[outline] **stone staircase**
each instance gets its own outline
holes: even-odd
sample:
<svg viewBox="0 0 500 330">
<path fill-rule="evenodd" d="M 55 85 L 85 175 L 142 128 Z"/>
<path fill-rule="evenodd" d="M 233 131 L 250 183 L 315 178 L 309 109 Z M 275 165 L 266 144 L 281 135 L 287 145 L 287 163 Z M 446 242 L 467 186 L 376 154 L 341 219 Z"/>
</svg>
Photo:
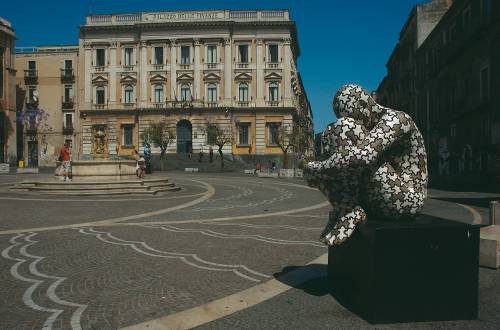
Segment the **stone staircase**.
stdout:
<svg viewBox="0 0 500 330">
<path fill-rule="evenodd" d="M 127 195 L 146 195 L 151 196 L 178 191 L 182 188 L 176 186 L 173 182 L 169 182 L 168 178 L 158 178 L 156 179 L 134 180 L 98 181 L 80 181 L 64 182 L 56 180 L 32 181 L 24 181 L 11 188 L 12 190 L 34 192 L 49 195 L 80 196 L 104 196 Z"/>
</svg>

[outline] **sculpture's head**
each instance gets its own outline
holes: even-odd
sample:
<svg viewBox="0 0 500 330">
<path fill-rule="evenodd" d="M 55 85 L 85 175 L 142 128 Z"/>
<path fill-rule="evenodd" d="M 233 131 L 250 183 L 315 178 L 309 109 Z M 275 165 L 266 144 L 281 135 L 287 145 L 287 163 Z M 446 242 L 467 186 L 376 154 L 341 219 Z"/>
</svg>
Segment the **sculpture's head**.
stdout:
<svg viewBox="0 0 500 330">
<path fill-rule="evenodd" d="M 348 117 L 352 118 L 358 122 L 360 122 L 367 128 L 371 129 L 377 122 L 380 114 L 384 108 L 376 103 L 372 96 L 361 86 L 353 84 L 349 84 L 341 87 L 336 94 L 333 101 L 333 108 L 337 118 Z"/>
</svg>

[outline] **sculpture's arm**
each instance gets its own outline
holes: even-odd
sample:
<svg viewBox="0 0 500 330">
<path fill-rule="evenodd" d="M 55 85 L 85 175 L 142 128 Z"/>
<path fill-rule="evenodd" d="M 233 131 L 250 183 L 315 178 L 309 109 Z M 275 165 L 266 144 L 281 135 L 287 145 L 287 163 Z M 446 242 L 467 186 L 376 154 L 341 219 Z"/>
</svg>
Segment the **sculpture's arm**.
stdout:
<svg viewBox="0 0 500 330">
<path fill-rule="evenodd" d="M 380 154 L 387 150 L 389 147 L 415 128 L 414 124 L 410 117 L 405 113 L 393 111 L 387 111 L 365 138 L 360 140 L 357 144 L 348 146 L 340 151 L 335 149 L 327 160 L 320 162 L 310 162 L 307 167 L 309 172 L 314 176 L 319 178 L 334 177 L 336 171 L 347 168 L 358 167 L 365 167 L 377 161 Z"/>
</svg>

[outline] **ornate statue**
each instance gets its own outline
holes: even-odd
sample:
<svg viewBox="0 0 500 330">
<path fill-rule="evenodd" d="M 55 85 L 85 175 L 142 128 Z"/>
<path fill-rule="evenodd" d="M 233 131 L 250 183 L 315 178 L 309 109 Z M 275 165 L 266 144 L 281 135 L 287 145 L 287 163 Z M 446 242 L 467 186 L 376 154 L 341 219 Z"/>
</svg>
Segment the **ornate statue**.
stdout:
<svg viewBox="0 0 500 330">
<path fill-rule="evenodd" d="M 381 217 L 392 220 L 401 220 L 414 217 L 422 208 L 427 194 L 427 157 L 422 136 L 411 117 L 405 113 L 381 106 L 359 85 L 345 85 L 335 95 L 333 106 L 338 119 L 323 132 L 322 142 L 328 158 L 323 161 L 310 162 L 304 171 L 310 184 L 318 187 L 329 200 L 333 207 L 329 222 L 321 234 L 321 239 L 325 244 L 332 245 L 340 244 L 350 237 L 359 223 L 366 221 L 368 217 Z"/>
<path fill-rule="evenodd" d="M 104 129 L 102 126 L 98 126 L 95 130 L 94 137 L 94 150 L 96 154 L 101 154 L 105 153 L 106 149 L 106 134 Z"/>
</svg>

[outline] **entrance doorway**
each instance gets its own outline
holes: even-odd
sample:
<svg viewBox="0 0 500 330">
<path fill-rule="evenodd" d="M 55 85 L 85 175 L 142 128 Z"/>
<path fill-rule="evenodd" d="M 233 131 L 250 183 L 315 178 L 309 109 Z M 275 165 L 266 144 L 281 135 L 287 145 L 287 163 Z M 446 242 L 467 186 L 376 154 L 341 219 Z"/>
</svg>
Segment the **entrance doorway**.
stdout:
<svg viewBox="0 0 500 330">
<path fill-rule="evenodd" d="M 177 123 L 176 129 L 177 128 L 176 134 L 177 138 L 177 153 L 185 153 L 189 152 L 190 149 L 192 149 L 192 124 L 187 120 L 182 120 Z"/>
<path fill-rule="evenodd" d="M 30 167 L 38 167 L 38 141 L 36 140 L 34 141 L 28 141 L 28 164 L 26 164 Z"/>
</svg>

